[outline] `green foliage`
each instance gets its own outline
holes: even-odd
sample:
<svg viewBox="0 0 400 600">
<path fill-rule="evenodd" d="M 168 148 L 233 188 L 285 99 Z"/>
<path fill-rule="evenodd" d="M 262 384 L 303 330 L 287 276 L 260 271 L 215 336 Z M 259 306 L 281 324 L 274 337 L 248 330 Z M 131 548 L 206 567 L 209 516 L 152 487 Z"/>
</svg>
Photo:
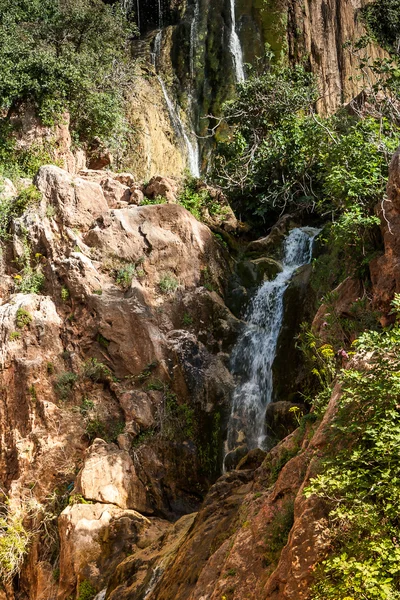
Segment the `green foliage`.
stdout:
<svg viewBox="0 0 400 600">
<path fill-rule="evenodd" d="M 315 600 L 336 600 L 350 597 L 355 600 L 370 599 L 391 600 L 400 597 L 400 550 L 398 543 L 400 532 L 399 518 L 400 494 L 400 464 L 398 458 L 398 449 L 400 445 L 400 415 L 399 411 L 400 389 L 400 330 L 398 326 L 383 332 L 365 332 L 354 345 L 361 354 L 368 357 L 365 363 L 360 358 L 355 366 L 341 373 L 342 392 L 336 417 L 331 427 L 332 435 L 328 452 L 324 459 L 320 472 L 311 482 L 306 494 L 315 494 L 325 499 L 330 509 L 330 531 L 332 539 L 329 555 L 320 565 L 313 594 Z"/>
<path fill-rule="evenodd" d="M 89 139 L 98 136 L 108 139 L 122 126 L 122 93 L 127 81 L 127 69 L 129 62 L 127 43 L 134 29 L 126 20 L 118 2 L 111 6 L 99 0 L 73 0 L 66 2 L 47 0 L 1 0 L 0 6 L 0 105 L 3 111 L 13 112 L 21 103 L 32 102 L 46 125 L 51 125 L 66 111 L 70 111 L 72 127 L 81 138 Z"/>
<path fill-rule="evenodd" d="M 287 209 L 314 211 L 324 214 L 333 211 L 339 214 L 356 206 L 361 208 L 357 218 L 369 219 L 375 203 L 383 197 L 387 179 L 388 159 L 398 144 L 398 127 L 386 118 L 378 119 L 371 116 L 362 119 L 343 110 L 334 115 L 323 117 L 315 114 L 314 106 L 317 96 L 315 79 L 302 66 L 290 67 L 275 66 L 262 75 L 254 75 L 238 86 L 237 98 L 224 106 L 224 118 L 231 128 L 230 138 L 219 144 L 216 161 L 216 173 L 220 183 L 236 197 L 239 208 L 257 215 L 276 215 Z"/>
<path fill-rule="evenodd" d="M 41 195 L 40 194 L 35 186 L 30 186 L 21 191 L 16 198 L 10 199 L 5 198 L 2 194 L 1 169 L 0 171 L 0 241 L 5 241 L 9 239 L 9 230 L 12 219 L 20 217 L 28 207 L 37 205 L 40 200 Z"/>
<path fill-rule="evenodd" d="M 362 13 L 366 24 L 369 30 L 380 45 L 392 53 L 399 54 L 400 48 L 400 0 L 378 0 L 369 4 L 363 8 Z"/>
<path fill-rule="evenodd" d="M 102 439 L 109 443 L 115 443 L 119 435 L 123 433 L 125 427 L 125 423 L 121 420 L 114 422 L 110 423 L 103 420 L 97 417 L 89 419 L 86 424 L 86 433 L 90 441 L 92 441 L 97 438 Z"/>
<path fill-rule="evenodd" d="M 14 279 L 16 291 L 27 294 L 38 294 L 42 291 L 45 281 L 45 277 L 41 271 L 40 267 L 33 268 L 29 265 L 25 265 L 20 275 L 15 276 Z"/>
<path fill-rule="evenodd" d="M 96 588 L 87 580 L 83 580 L 79 585 L 78 594 L 77 600 L 92 600 L 96 596 L 97 592 Z"/>
<path fill-rule="evenodd" d="M 79 410 L 82 415 L 85 416 L 93 409 L 95 405 L 94 402 L 86 397 L 83 397 L 82 400 Z"/>
<path fill-rule="evenodd" d="M 17 331 L 14 331 L 10 333 L 9 337 L 10 341 L 14 341 L 20 339 L 21 337 L 21 332 Z"/>
<path fill-rule="evenodd" d="M 20 329 L 25 329 L 31 323 L 33 319 L 30 313 L 24 309 L 20 307 L 17 311 L 16 316 L 16 326 Z"/>
<path fill-rule="evenodd" d="M 180 403 L 176 394 L 166 387 L 164 395 L 164 408 L 161 426 L 161 434 L 163 438 L 172 441 L 183 441 L 189 439 L 193 439 L 195 435 L 195 417 L 193 408 L 185 403 Z"/>
<path fill-rule="evenodd" d="M 331 396 L 334 379 L 336 375 L 336 365 L 334 348 L 330 344 L 322 343 L 318 338 L 308 327 L 306 323 L 301 324 L 301 331 L 297 338 L 296 345 L 302 352 L 306 360 L 306 365 L 313 378 L 310 388 L 310 395 L 315 394 L 313 401 L 314 412 L 318 415 L 323 414 Z"/>
<path fill-rule="evenodd" d="M 171 294 L 176 291 L 179 285 L 179 282 L 176 278 L 172 273 L 166 273 L 162 275 L 158 283 L 160 291 L 164 294 Z"/>
<path fill-rule="evenodd" d="M 102 362 L 95 358 L 92 358 L 85 362 L 83 368 L 83 372 L 84 376 L 90 379 L 95 382 L 102 382 L 104 383 L 110 381 L 112 378 L 112 374 L 109 368 Z"/>
<path fill-rule="evenodd" d="M 61 290 L 61 299 L 63 302 L 67 302 L 69 300 L 70 296 L 70 295 L 69 291 L 67 287 L 63 286 Z"/>
<path fill-rule="evenodd" d="M 72 494 L 69 496 L 68 505 L 72 506 L 76 504 L 92 504 L 91 500 L 87 500 L 80 494 Z"/>
<path fill-rule="evenodd" d="M 132 280 L 136 273 L 136 268 L 134 264 L 127 264 L 119 269 L 116 273 L 115 279 L 117 284 L 124 288 L 128 288 L 131 284 Z"/>
<path fill-rule="evenodd" d="M 70 398 L 72 394 L 74 386 L 78 379 L 78 377 L 75 373 L 66 371 L 60 374 L 57 379 L 54 385 L 57 394 L 60 399 L 64 401 Z"/>
<path fill-rule="evenodd" d="M 264 555 L 264 559 L 267 565 L 276 563 L 279 558 L 282 548 L 286 545 L 290 531 L 294 522 L 294 503 L 293 499 L 287 499 L 276 513 L 271 524 L 268 528 L 268 532 L 265 541 L 267 549 Z"/>
<path fill-rule="evenodd" d="M 24 519 L 26 515 L 19 509 L 11 510 L 7 506 L 3 506 L 2 514 L 0 516 L 0 580 L 4 583 L 10 583 L 15 576 L 19 574 L 32 541 L 33 533 L 24 526 Z"/>
<path fill-rule="evenodd" d="M 195 218 L 201 221 L 207 213 L 212 216 L 224 213 L 225 207 L 221 207 L 219 203 L 214 200 L 211 196 L 209 190 L 205 189 L 199 180 L 193 177 L 187 177 L 184 182 L 177 201 L 187 210 L 192 213 Z"/>
<path fill-rule="evenodd" d="M 186 313 L 183 316 L 182 321 L 183 325 L 188 326 L 192 325 L 193 323 L 193 319 L 190 314 Z"/>
</svg>

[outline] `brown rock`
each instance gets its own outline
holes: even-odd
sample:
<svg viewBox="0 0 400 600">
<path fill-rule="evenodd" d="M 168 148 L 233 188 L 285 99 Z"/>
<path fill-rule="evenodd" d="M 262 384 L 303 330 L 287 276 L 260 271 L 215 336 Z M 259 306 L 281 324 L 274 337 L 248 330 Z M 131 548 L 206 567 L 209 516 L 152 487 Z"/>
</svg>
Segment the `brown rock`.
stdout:
<svg viewBox="0 0 400 600">
<path fill-rule="evenodd" d="M 389 177 L 387 189 L 387 200 L 383 201 L 379 211 L 385 251 L 384 255 L 371 261 L 370 266 L 371 278 L 373 286 L 373 307 L 382 313 L 381 323 L 385 326 L 393 322 L 394 316 L 389 314 L 391 309 L 391 303 L 395 293 L 400 293 L 400 150 L 397 150 L 392 159 L 389 169 Z"/>
<path fill-rule="evenodd" d="M 337 317 L 352 317 L 351 310 L 352 305 L 362 296 L 363 292 L 362 285 L 360 280 L 348 277 L 331 293 L 332 305 L 321 304 L 314 318 L 312 325 L 312 330 L 324 340 L 329 329 L 326 325 L 329 320 L 330 313 L 332 309 Z"/>
<path fill-rule="evenodd" d="M 88 500 L 102 502 L 106 504 L 113 504 L 124 509 L 132 509 L 142 512 L 149 512 L 149 507 L 146 498 L 146 490 L 138 477 L 132 460 L 127 452 L 119 450 L 114 444 L 108 444 L 102 440 L 96 439 L 87 451 L 82 469 L 78 476 L 75 488 L 76 492 Z"/>
<path fill-rule="evenodd" d="M 142 545 L 147 545 L 164 532 L 168 524 L 157 519 L 150 521 L 134 511 L 120 509 L 113 505 L 96 503 L 98 504 L 76 504 L 65 509 L 59 518 L 59 530 L 61 547 L 60 558 L 60 580 L 57 600 L 65 600 L 75 593 L 80 582 L 87 580 L 99 591 L 106 587 L 109 578 L 119 562 L 125 557 L 135 551 Z"/>
<path fill-rule="evenodd" d="M 157 176 L 152 178 L 147 186 L 145 187 L 144 192 L 145 196 L 153 199 L 159 197 L 159 196 L 165 198 L 168 202 L 173 203 L 177 202 L 178 186 L 177 181 L 171 178 Z"/>
<path fill-rule="evenodd" d="M 93 219 L 99 216 L 108 210 L 108 206 L 103 194 L 102 190 L 99 184 L 77 177 L 72 176 L 58 167 L 54 166 L 43 166 L 39 171 L 35 179 L 35 183 L 39 190 L 43 194 L 43 198 L 42 202 L 52 205 L 57 209 L 57 213 L 65 224 L 73 227 L 77 226 L 86 227 L 92 223 Z"/>
</svg>

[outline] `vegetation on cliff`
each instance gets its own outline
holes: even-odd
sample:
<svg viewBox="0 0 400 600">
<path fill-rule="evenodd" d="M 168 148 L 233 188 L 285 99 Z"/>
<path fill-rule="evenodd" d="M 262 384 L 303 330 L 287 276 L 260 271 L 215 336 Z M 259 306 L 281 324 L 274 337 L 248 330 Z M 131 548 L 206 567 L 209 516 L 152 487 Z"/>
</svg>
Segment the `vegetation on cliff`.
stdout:
<svg viewBox="0 0 400 600">
<path fill-rule="evenodd" d="M 76 140 L 90 142 L 96 135 L 109 143 L 122 142 L 126 129 L 124 110 L 124 95 L 132 75 L 129 42 L 136 29 L 126 18 L 119 3 L 112 6 L 106 4 L 101 0 L 72 0 L 67 2 L 47 0 L 0 0 L 0 105 L 2 116 L 0 123 L 0 158 L 2 171 L 15 171 L 17 164 L 22 174 L 33 175 L 34 167 L 30 169 L 28 152 L 17 151 L 12 133 L 13 119 L 24 104 L 32 106 L 45 125 L 51 125 L 62 120 L 63 114 L 67 112 L 71 115 L 71 127 Z M 43 156 L 42 165 L 49 156 Z"/>
</svg>

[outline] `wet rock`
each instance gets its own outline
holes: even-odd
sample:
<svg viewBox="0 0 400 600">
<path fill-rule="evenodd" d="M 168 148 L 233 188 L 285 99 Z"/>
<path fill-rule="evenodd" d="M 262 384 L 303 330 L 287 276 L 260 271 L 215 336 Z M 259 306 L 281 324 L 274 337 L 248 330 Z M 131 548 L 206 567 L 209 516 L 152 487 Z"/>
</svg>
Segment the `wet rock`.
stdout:
<svg viewBox="0 0 400 600">
<path fill-rule="evenodd" d="M 291 398 L 301 386 L 301 382 L 306 373 L 304 365 L 304 356 L 293 341 L 295 336 L 300 332 L 301 323 L 310 318 L 313 310 L 313 298 L 310 288 L 310 281 L 312 270 L 312 265 L 305 265 L 296 271 L 284 295 L 284 311 L 282 325 L 277 344 L 276 354 L 273 366 L 274 388 L 274 400 L 286 400 Z"/>
<path fill-rule="evenodd" d="M 242 445 L 235 448 L 225 455 L 224 462 L 224 466 L 227 472 L 237 468 L 241 461 L 245 459 L 248 454 L 249 450 L 246 445 Z"/>
<path fill-rule="evenodd" d="M 304 404 L 298 404 L 287 401 L 280 401 L 276 402 L 272 402 L 268 405 L 265 418 L 266 432 L 271 445 L 280 441 L 294 431 L 299 425 L 299 421 L 306 411 Z"/>
<path fill-rule="evenodd" d="M 264 460 L 267 454 L 268 453 L 259 448 L 257 448 L 252 450 L 245 456 L 240 460 L 236 467 L 237 470 L 248 470 L 246 469 L 254 470 L 260 467 Z"/>
<path fill-rule="evenodd" d="M 292 216 L 287 214 L 282 217 L 273 227 L 269 235 L 254 241 L 249 244 L 247 248 L 247 253 L 266 254 L 275 258 L 280 259 L 281 257 L 281 248 L 282 242 L 289 230 L 297 226 L 297 225 Z"/>
</svg>

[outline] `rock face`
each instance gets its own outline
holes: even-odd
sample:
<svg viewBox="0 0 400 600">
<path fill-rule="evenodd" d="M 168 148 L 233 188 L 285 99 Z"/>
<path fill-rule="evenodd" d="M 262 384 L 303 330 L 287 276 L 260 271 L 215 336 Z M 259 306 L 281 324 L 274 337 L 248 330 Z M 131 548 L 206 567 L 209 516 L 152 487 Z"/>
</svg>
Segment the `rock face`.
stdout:
<svg viewBox="0 0 400 600">
<path fill-rule="evenodd" d="M 129 203 L 135 179 L 130 175 L 86 170 L 75 176 L 55 166 L 41 167 L 35 181 L 43 197 L 38 206 L 32 207 L 12 223 L 10 239 L 3 243 L 0 325 L 1 344 L 0 485 L 15 508 L 32 496 L 52 524 L 36 534 L 17 588 L 7 590 L 7 600 L 63 600 L 80 594 L 80 586 L 101 593 L 118 564 L 128 555 L 134 555 L 171 530 L 171 549 L 180 535 L 172 523 L 181 516 L 196 511 L 220 469 L 224 426 L 233 382 L 227 367 L 226 355 L 241 325 L 225 305 L 222 297 L 231 268 L 229 256 L 208 228 L 176 203 L 140 207 Z M 55 526 L 59 517 L 59 550 Z M 15 293 L 21 288 L 31 293 Z"/>
<path fill-rule="evenodd" d="M 389 180 L 387 190 L 387 197 L 379 208 L 385 253 L 371 262 L 370 267 L 373 290 L 373 306 L 382 313 L 382 324 L 386 325 L 394 319 L 389 315 L 391 303 L 395 293 L 400 293 L 400 246 L 399 242 L 400 228 L 400 149 L 393 155 L 389 170 Z"/>
<path fill-rule="evenodd" d="M 154 587 L 147 588 L 149 600 L 217 600 L 224 598 L 254 600 L 305 600 L 310 597 L 314 564 L 325 555 L 330 543 L 327 525 L 328 507 L 319 499 L 313 496 L 306 498 L 304 489 L 314 473 L 325 444 L 325 436 L 335 412 L 340 389 L 336 388 L 323 421 L 302 433 L 298 430 L 290 435 L 263 458 L 259 456 L 241 463 L 236 471 L 231 471 L 219 479 L 209 492 L 201 509 L 183 540 L 175 557 L 166 570 L 160 557 L 151 566 L 151 572 L 158 575 L 154 579 Z M 143 589 L 133 584 L 135 571 L 132 560 L 131 567 L 125 562 L 118 568 L 107 593 L 112 598 L 143 598 Z"/>
</svg>

